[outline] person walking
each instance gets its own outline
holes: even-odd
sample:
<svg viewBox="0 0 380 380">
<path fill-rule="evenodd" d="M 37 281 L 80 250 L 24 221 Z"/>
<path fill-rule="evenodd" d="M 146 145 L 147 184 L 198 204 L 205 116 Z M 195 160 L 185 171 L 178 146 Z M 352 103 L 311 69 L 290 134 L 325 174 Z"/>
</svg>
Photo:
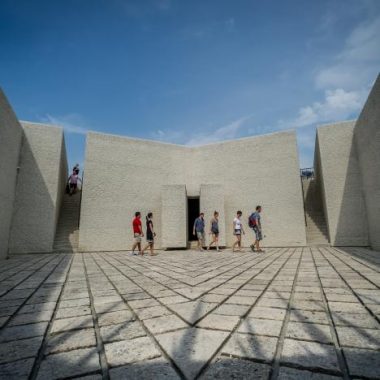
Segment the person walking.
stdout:
<svg viewBox="0 0 380 380">
<path fill-rule="evenodd" d="M 69 195 L 71 196 L 75 193 L 77 189 L 78 181 L 81 181 L 79 177 L 77 172 L 74 169 L 71 175 L 70 175 L 68 179 L 69 191 Z"/>
<path fill-rule="evenodd" d="M 146 217 L 146 237 L 147 243 L 146 247 L 142 250 L 141 254 L 144 255 L 144 251 L 146 251 L 149 247 L 150 251 L 150 256 L 155 256 L 154 249 L 154 238 L 156 235 L 153 228 L 153 213 L 149 212 Z"/>
<path fill-rule="evenodd" d="M 260 214 L 263 208 L 259 205 L 256 206 L 256 211 L 250 215 L 249 220 L 249 227 L 253 229 L 255 235 L 255 239 L 254 243 L 250 246 L 252 251 L 254 252 L 256 247 L 256 252 L 264 252 L 260 247 L 260 242 L 262 239 L 261 217 L 261 215 Z"/>
<path fill-rule="evenodd" d="M 140 254 L 142 253 L 141 248 L 141 240 L 144 235 L 142 228 L 141 217 L 141 213 L 136 211 L 135 216 L 135 217 L 132 222 L 134 238 L 134 243 L 132 247 L 132 255 L 138 255 L 135 252 L 136 246 L 138 249 Z"/>
<path fill-rule="evenodd" d="M 197 237 L 199 251 L 203 251 L 203 248 L 205 237 L 204 227 L 205 228 L 204 214 L 202 211 L 197 219 L 196 217 L 193 228 L 193 235 Z"/>
<path fill-rule="evenodd" d="M 219 227 L 218 222 L 219 224 L 218 216 L 219 218 L 219 213 L 216 211 L 214 211 L 214 215 L 210 222 L 210 235 L 212 236 L 212 240 L 207 248 L 207 250 L 210 250 L 210 247 L 215 243 L 217 252 L 220 252 L 218 239 L 219 237 Z"/>
<path fill-rule="evenodd" d="M 79 174 L 80 170 L 80 167 L 78 163 L 77 162 L 73 168 L 73 172 L 76 172 L 74 173 Z"/>
<path fill-rule="evenodd" d="M 238 210 L 240 211 L 237 211 L 237 214 L 233 221 L 233 230 L 237 240 L 234 242 L 232 249 L 234 253 L 235 251 L 235 247 L 238 246 L 238 247 L 237 251 L 242 252 L 244 251 L 241 248 L 241 240 L 242 234 L 245 234 L 245 232 L 241 221 L 242 211 Z"/>
</svg>

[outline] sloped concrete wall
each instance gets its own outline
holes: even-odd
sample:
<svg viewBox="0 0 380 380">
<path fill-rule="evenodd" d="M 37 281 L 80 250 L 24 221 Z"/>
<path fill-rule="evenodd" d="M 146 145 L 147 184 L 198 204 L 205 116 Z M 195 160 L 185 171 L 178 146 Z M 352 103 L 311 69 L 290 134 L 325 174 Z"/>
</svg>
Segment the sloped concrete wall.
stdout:
<svg viewBox="0 0 380 380">
<path fill-rule="evenodd" d="M 322 192 L 324 200 L 324 205 L 325 215 L 328 227 L 330 243 L 335 246 L 368 246 L 368 232 L 365 203 L 364 204 L 363 190 L 357 153 L 355 145 L 353 143 L 354 121 L 333 124 L 319 127 L 317 131 L 317 142 L 316 147 L 319 151 L 315 154 L 318 161 L 318 173 L 322 186 Z"/>
<path fill-rule="evenodd" d="M 22 128 L 5 95 L 0 88 L 0 259 L 6 258 L 8 253 L 8 246 L 15 194 L 17 175 L 17 170 L 22 137 Z"/>
<path fill-rule="evenodd" d="M 284 132 L 275 134 L 232 141 L 194 148 L 107 135 L 90 133 L 87 138 L 84 187 L 82 197 L 79 250 L 115 250 L 130 249 L 133 239 L 131 222 L 135 211 L 141 211 L 144 217 L 148 211 L 153 211 L 157 235 L 157 247 L 162 246 L 162 201 L 161 190 L 163 185 L 186 185 L 187 196 L 200 196 L 202 185 L 221 184 L 220 196 L 224 198 L 224 210 L 218 210 L 225 215 L 226 235 L 226 244 L 231 246 L 234 238 L 232 234 L 232 222 L 237 210 L 241 209 L 244 213 L 243 220 L 246 226 L 247 234 L 244 238 L 244 245 L 252 243 L 253 235 L 247 226 L 248 216 L 258 203 L 263 206 L 263 225 L 266 246 L 303 246 L 306 242 L 302 195 L 295 132 Z M 215 207 L 213 203 L 209 205 L 201 200 L 201 206 L 212 211 L 205 217 L 208 224 Z"/>
<path fill-rule="evenodd" d="M 9 253 L 52 252 L 56 227 L 62 195 L 67 174 L 66 154 L 64 149 L 63 132 L 62 128 L 30 123 L 22 123 L 24 134 L 20 157 L 20 169 L 17 183 L 10 238 Z"/>
<path fill-rule="evenodd" d="M 378 76 L 364 107 L 357 121 L 354 132 L 356 149 L 358 153 L 359 160 L 359 164 L 361 171 L 361 180 L 363 185 L 366 207 L 369 231 L 369 238 L 371 246 L 375 249 L 380 250 L 380 76 Z"/>
</svg>

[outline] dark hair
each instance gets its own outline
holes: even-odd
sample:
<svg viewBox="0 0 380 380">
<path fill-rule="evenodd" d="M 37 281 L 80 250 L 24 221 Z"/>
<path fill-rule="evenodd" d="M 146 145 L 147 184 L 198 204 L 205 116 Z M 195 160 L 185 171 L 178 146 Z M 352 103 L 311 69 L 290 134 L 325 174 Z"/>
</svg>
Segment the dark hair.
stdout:
<svg viewBox="0 0 380 380">
<path fill-rule="evenodd" d="M 146 220 L 150 219 L 153 215 L 153 213 L 151 212 L 149 212 L 146 217 Z"/>
<path fill-rule="evenodd" d="M 215 210 L 214 212 L 214 216 L 218 214 L 219 214 L 219 212 Z"/>
<path fill-rule="evenodd" d="M 141 215 L 141 213 L 137 211 L 136 213 L 135 211 L 135 217 L 139 217 L 137 216 Z"/>
<path fill-rule="evenodd" d="M 204 215 L 204 212 L 200 212 L 200 215 Z"/>
<path fill-rule="evenodd" d="M 261 209 L 261 205 L 257 205 L 256 207 L 256 211 L 257 210 Z"/>
<path fill-rule="evenodd" d="M 242 215 L 242 211 L 238 210 L 240 211 L 237 211 L 238 216 L 239 215 Z"/>
</svg>

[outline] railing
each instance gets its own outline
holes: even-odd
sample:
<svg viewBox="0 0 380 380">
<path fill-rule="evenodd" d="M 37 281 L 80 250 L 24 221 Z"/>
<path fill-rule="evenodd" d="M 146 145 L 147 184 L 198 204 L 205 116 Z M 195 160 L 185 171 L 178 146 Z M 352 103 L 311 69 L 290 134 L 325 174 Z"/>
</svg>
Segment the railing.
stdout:
<svg viewBox="0 0 380 380">
<path fill-rule="evenodd" d="M 314 178 L 314 168 L 302 168 L 304 169 L 300 169 L 300 174 L 301 178 L 312 179 Z"/>
</svg>

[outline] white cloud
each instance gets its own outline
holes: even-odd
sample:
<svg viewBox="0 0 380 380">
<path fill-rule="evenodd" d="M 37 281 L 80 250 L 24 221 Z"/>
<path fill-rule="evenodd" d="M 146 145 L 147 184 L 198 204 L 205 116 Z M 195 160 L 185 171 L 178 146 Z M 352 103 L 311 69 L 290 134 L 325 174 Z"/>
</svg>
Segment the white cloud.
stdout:
<svg viewBox="0 0 380 380">
<path fill-rule="evenodd" d="M 186 143 L 186 145 L 191 146 L 197 146 L 219 141 L 227 140 L 236 138 L 244 123 L 253 116 L 246 116 L 238 119 L 227 125 L 221 127 L 209 133 L 200 133 L 196 134 L 189 139 Z"/>
<path fill-rule="evenodd" d="M 355 89 L 370 85 L 374 80 L 380 68 L 380 38 L 380 16 L 360 24 L 352 31 L 346 40 L 344 47 L 334 58 L 332 64 L 319 70 L 315 79 L 316 86 L 323 89 L 330 88 L 334 88 Z"/>
<path fill-rule="evenodd" d="M 86 135 L 89 129 L 83 125 L 85 124 L 81 116 L 76 114 L 70 114 L 62 116 L 53 116 L 49 114 L 41 118 L 40 117 L 40 122 L 52 124 L 58 126 L 63 127 L 65 132 L 73 134 L 79 134 Z"/>
</svg>

